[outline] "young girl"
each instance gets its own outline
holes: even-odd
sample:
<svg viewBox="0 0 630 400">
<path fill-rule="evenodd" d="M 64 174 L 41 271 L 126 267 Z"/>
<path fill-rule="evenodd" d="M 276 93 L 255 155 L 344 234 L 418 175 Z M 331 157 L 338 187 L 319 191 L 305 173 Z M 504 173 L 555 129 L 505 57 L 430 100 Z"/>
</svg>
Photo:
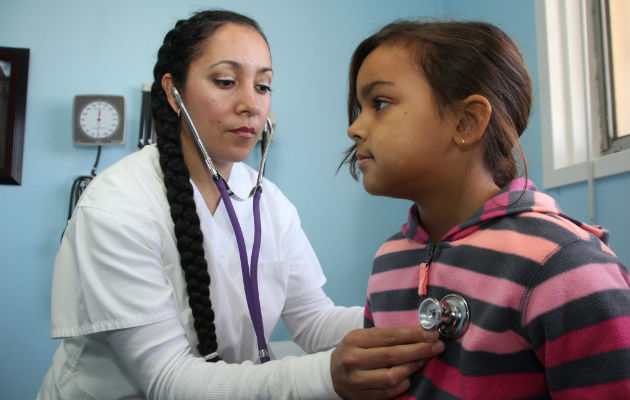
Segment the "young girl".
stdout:
<svg viewBox="0 0 630 400">
<path fill-rule="evenodd" d="M 263 196 L 232 202 L 222 196 L 201 155 L 205 152 L 232 190 L 244 197 L 257 182 L 257 172 L 242 162 L 253 149 L 269 115 L 272 72 L 269 46 L 257 23 L 247 17 L 226 11 L 203 11 L 179 22 L 168 32 L 158 53 L 151 96 L 158 143 L 126 157 L 97 176 L 82 195 L 65 232 L 55 263 L 52 292 L 52 337 L 63 339 L 40 389 L 38 399 L 241 399 L 336 398 L 338 393 L 397 394 L 409 387 L 408 377 L 431 354 L 432 343 L 423 342 L 423 329 L 373 330 L 350 330 L 361 327 L 362 309 L 336 307 L 321 289 L 325 279 L 318 261 L 300 225 L 297 210 L 274 184 L 262 179 Z M 296 342 L 311 354 L 258 364 L 269 359 L 263 346 L 281 316 Z M 248 255 L 255 253 L 254 222 L 259 220 L 262 233 L 258 255 L 241 275 L 244 263 L 239 248 L 244 247 Z M 240 220 L 244 245 L 238 243 L 230 220 L 234 214 Z M 335 359 L 347 359 L 347 353 L 357 362 L 344 368 L 336 367 Z M 197 131 L 203 146 L 198 147 L 192 132 Z M 259 214 L 253 211 L 254 200 L 259 201 Z M 257 280 L 249 278 L 257 266 Z"/>
<path fill-rule="evenodd" d="M 366 327 L 418 326 L 418 307 L 427 296 L 439 299 L 451 293 L 464 297 L 470 309 L 470 326 L 461 338 L 446 341 L 445 353 L 430 360 L 412 382 L 406 398 L 431 399 L 630 399 L 630 295 L 628 275 L 624 266 L 606 245 L 607 231 L 581 223 L 563 214 L 552 198 L 536 189 L 527 178 L 518 178 L 514 150 L 523 158 L 518 140 L 527 125 L 532 99 L 530 79 L 518 48 L 498 27 L 478 22 L 429 22 L 401 21 L 390 24 L 364 41 L 355 50 L 350 67 L 348 107 L 350 125 L 347 135 L 355 142 L 344 158 L 356 179 L 360 170 L 365 189 L 371 194 L 409 199 L 414 202 L 402 230 L 389 238 L 376 253 L 368 289 L 365 317 Z"/>
</svg>

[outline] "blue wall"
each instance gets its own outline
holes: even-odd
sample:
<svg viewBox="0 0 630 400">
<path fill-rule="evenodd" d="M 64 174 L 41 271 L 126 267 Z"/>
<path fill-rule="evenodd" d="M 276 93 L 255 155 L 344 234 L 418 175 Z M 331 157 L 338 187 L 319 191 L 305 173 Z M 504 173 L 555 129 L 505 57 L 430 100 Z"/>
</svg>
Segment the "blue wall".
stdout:
<svg viewBox="0 0 630 400">
<path fill-rule="evenodd" d="M 76 176 L 90 173 L 97 149 L 73 146 L 71 138 L 71 111 L 74 94 L 104 93 L 125 95 L 127 103 L 127 144 L 104 148 L 97 172 L 136 149 L 138 137 L 142 83 L 150 82 L 155 55 L 163 36 L 176 20 L 208 5 L 201 1 L 134 0 L 86 1 L 3 0 L 0 16 L 0 46 L 23 47 L 31 49 L 22 186 L 0 186 L 0 275 L 0 398 L 33 399 L 58 342 L 50 339 L 49 296 L 54 258 L 65 223 L 71 184 Z M 349 56 L 359 41 L 387 22 L 399 17 L 423 16 L 483 19 L 500 25 L 521 45 L 534 79 L 537 75 L 533 4 L 530 0 L 509 1 L 491 0 L 472 2 L 461 0 L 435 1 L 400 0 L 392 3 L 374 0 L 336 1 L 268 1 L 213 1 L 212 6 L 229 8 L 252 15 L 260 22 L 270 41 L 274 62 L 273 105 L 277 123 L 266 175 L 277 183 L 300 210 L 303 225 L 329 278 L 325 291 L 340 305 L 362 304 L 373 253 L 381 242 L 402 224 L 409 204 L 404 201 L 371 197 L 344 171 L 334 175 L 343 151 L 351 143 L 346 136 L 345 99 Z M 612 248 L 629 264 L 629 177 L 625 174 L 597 182 L 597 221 L 612 230 Z M 541 186 L 540 113 L 536 108 L 524 140 L 531 176 Z M 563 207 L 578 218 L 587 219 L 586 193 L 583 184 L 555 191 Z M 276 339 L 286 339 L 286 332 L 280 328 L 273 334 Z"/>
</svg>

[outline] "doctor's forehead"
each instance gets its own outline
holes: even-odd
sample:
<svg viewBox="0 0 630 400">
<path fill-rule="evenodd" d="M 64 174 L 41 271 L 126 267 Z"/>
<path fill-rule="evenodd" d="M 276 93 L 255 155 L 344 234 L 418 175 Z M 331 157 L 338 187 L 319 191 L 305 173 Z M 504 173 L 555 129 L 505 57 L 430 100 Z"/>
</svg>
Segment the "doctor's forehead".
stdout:
<svg viewBox="0 0 630 400">
<path fill-rule="evenodd" d="M 196 61 L 200 60 L 207 65 L 217 65 L 222 62 L 228 62 L 232 67 L 241 68 L 245 66 L 256 66 L 257 70 L 271 71 L 271 56 L 269 48 L 263 36 L 253 28 L 245 25 L 229 23 L 219 28 L 210 36 L 205 39 L 201 45 L 199 53 Z"/>
</svg>

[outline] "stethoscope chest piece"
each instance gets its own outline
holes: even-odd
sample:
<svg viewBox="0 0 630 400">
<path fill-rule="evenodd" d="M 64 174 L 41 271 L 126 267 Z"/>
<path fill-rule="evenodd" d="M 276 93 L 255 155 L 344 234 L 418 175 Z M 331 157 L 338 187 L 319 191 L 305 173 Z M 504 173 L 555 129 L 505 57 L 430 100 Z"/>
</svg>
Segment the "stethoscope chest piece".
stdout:
<svg viewBox="0 0 630 400">
<path fill-rule="evenodd" d="M 462 296 L 455 294 L 447 294 L 440 302 L 435 298 L 430 297 L 423 300 L 419 307 L 418 313 L 418 317 L 420 324 L 424 329 L 431 330 L 438 329 L 441 335 L 447 338 L 454 339 L 461 338 L 468 328 L 470 320 L 470 314 L 468 305 L 466 301 Z"/>
</svg>

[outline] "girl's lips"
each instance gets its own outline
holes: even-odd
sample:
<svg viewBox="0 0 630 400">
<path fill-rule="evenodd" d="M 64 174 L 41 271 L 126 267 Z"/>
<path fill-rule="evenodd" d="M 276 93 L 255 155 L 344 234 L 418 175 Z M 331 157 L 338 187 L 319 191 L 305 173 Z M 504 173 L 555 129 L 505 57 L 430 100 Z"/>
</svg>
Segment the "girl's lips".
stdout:
<svg viewBox="0 0 630 400">
<path fill-rule="evenodd" d="M 373 160 L 373 157 L 363 154 L 357 154 L 356 159 L 357 157 L 358 165 L 360 168 L 366 164 L 370 161 Z"/>
</svg>

